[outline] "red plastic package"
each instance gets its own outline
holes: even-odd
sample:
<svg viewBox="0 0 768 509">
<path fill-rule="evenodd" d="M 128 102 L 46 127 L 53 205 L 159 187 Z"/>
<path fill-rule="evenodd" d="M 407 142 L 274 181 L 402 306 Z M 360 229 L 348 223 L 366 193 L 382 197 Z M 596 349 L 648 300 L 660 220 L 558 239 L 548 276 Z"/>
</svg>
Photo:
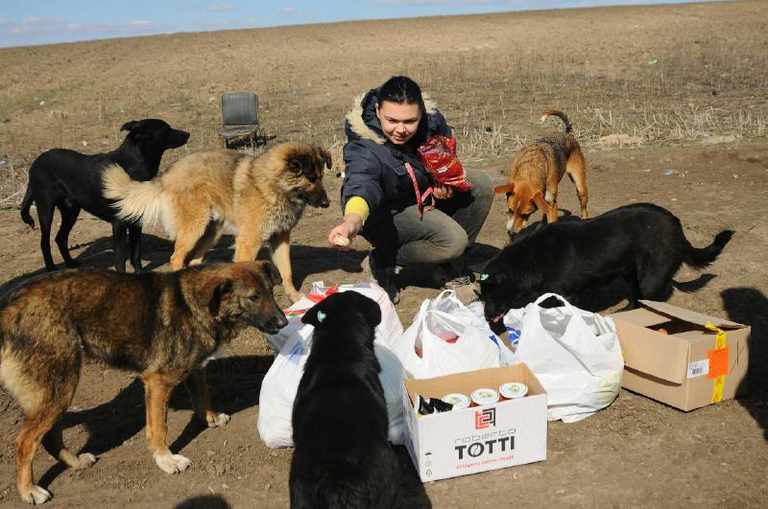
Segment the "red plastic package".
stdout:
<svg viewBox="0 0 768 509">
<path fill-rule="evenodd" d="M 458 340 L 459 336 L 456 334 L 452 332 L 442 332 L 437 334 L 438 337 L 444 341 L 448 343 L 454 343 Z"/>
<path fill-rule="evenodd" d="M 429 137 L 426 142 L 417 149 L 422 163 L 437 184 L 450 186 L 462 192 L 470 190 L 473 186 L 466 178 L 464 169 L 456 155 L 456 138 L 438 135 Z"/>
</svg>

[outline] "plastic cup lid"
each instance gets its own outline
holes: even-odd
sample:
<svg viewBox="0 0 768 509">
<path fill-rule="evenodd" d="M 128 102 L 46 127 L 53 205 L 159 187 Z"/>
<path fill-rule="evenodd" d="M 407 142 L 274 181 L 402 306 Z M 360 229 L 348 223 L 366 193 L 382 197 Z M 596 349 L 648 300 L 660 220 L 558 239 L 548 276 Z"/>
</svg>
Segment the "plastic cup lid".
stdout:
<svg viewBox="0 0 768 509">
<path fill-rule="evenodd" d="M 471 399 L 478 405 L 484 405 L 496 403 L 499 399 L 499 395 L 497 391 L 491 388 L 479 388 L 471 393 Z"/>
<path fill-rule="evenodd" d="M 512 399 L 524 397 L 528 393 L 528 388 L 526 384 L 515 382 L 503 383 L 499 388 L 501 395 L 508 399 Z"/>
<path fill-rule="evenodd" d="M 452 405 L 454 410 L 457 409 L 461 409 L 469 407 L 470 403 L 470 398 L 464 394 L 460 393 L 450 393 L 445 395 L 440 398 L 443 401 Z"/>
</svg>

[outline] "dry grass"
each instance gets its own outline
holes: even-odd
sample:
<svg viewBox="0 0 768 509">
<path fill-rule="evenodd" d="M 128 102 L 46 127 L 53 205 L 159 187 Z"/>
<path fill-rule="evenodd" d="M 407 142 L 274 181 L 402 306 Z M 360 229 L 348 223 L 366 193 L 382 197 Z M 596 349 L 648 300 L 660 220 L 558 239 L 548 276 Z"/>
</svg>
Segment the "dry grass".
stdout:
<svg viewBox="0 0 768 509">
<path fill-rule="evenodd" d="M 731 136 L 741 139 L 765 139 L 768 120 L 768 50 L 760 2 L 600 9 L 445 18 L 437 22 L 424 19 L 192 34 L 1 50 L 5 73 L 0 77 L 0 155 L 9 162 L 0 168 L 0 206 L 16 206 L 27 166 L 41 151 L 58 145 L 90 153 L 116 147 L 122 137 L 118 130 L 125 121 L 143 117 L 160 117 L 193 133 L 188 146 L 165 156 L 164 165 L 189 151 L 221 145 L 214 132 L 220 121 L 218 99 L 223 91 L 245 89 L 259 92 L 262 125 L 275 142 L 290 140 L 321 143 L 331 148 L 336 165 L 341 168 L 344 137 L 342 119 L 356 95 L 396 73 L 410 74 L 431 93 L 460 137 L 460 155 L 469 161 L 504 158 L 526 142 L 560 126 L 553 120 L 542 126 L 538 121 L 542 110 L 555 107 L 568 113 L 578 136 L 588 147 L 607 134 L 637 135 L 646 144 L 691 144 L 712 136 Z M 413 37 L 392 37 L 405 32 Z"/>
<path fill-rule="evenodd" d="M 518 57 L 506 59 L 480 53 L 472 59 L 471 74 L 465 69 L 460 75 L 461 89 L 452 90 L 446 85 L 447 75 L 431 79 L 434 88 L 450 96 L 460 92 L 462 99 L 451 109 L 460 110 L 468 101 L 474 108 L 458 111 L 449 111 L 449 118 L 464 117 L 460 132 L 466 156 L 473 157 L 478 155 L 503 156 L 542 130 L 535 122 L 544 108 L 554 106 L 568 112 L 578 136 L 588 144 L 608 134 L 620 133 L 641 137 L 644 142 L 653 144 L 693 142 L 716 135 L 729 135 L 739 138 L 764 138 L 768 133 L 768 108 L 766 103 L 768 82 L 768 52 L 760 50 L 761 43 L 739 47 L 749 58 L 735 58 L 733 45 L 716 40 L 709 42 L 706 52 L 677 54 L 664 59 L 654 58 L 626 73 L 593 73 L 588 68 L 576 69 L 567 57 L 542 59 L 537 66 L 531 60 L 522 60 Z M 511 70 L 515 78 L 500 78 L 494 67 Z M 463 57 L 444 67 L 456 69 L 465 64 Z M 527 117 L 527 126 L 521 126 L 521 114 Z"/>
<path fill-rule="evenodd" d="M 22 200 L 26 187 L 26 181 L 27 179 L 26 172 L 16 168 L 12 161 L 6 156 L 0 157 L 0 175 L 3 175 L 0 179 L 0 208 L 5 208 L 18 207 Z"/>
</svg>

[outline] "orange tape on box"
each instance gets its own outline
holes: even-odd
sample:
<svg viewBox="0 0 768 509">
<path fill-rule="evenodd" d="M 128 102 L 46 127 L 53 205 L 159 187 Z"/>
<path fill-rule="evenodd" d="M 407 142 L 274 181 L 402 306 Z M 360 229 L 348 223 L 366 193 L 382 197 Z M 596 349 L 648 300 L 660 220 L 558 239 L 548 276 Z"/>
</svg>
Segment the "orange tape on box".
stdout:
<svg viewBox="0 0 768 509">
<path fill-rule="evenodd" d="M 726 332 L 716 327 L 711 323 L 706 323 L 704 327 L 716 333 L 715 344 L 715 349 L 708 350 L 709 366 L 709 370 L 708 377 L 714 380 L 712 393 L 711 402 L 716 403 L 722 401 L 723 397 L 725 381 L 729 370 L 729 351 Z"/>
</svg>

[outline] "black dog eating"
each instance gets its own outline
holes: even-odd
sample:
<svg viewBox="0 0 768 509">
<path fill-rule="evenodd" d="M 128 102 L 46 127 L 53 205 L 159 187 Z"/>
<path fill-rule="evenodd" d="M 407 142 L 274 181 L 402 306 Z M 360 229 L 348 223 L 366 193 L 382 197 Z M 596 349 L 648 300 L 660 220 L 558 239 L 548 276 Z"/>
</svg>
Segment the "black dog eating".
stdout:
<svg viewBox="0 0 768 509">
<path fill-rule="evenodd" d="M 680 220 L 666 209 L 649 203 L 641 203 L 620 207 L 588 220 L 559 221 L 549 225 L 533 225 L 528 232 L 524 231 L 490 261 L 480 279 L 480 298 L 484 304 L 485 317 L 490 322 L 495 322 L 510 309 L 523 307 L 546 292 L 554 292 L 574 301 L 587 290 L 618 277 L 624 277 L 630 288 L 630 307 L 635 306 L 640 299 L 666 300 L 672 292 L 672 278 L 683 263 L 695 268 L 704 268 L 715 260 L 734 233 L 731 229 L 720 232 L 708 247 L 694 248 L 686 238 Z"/>
</svg>

